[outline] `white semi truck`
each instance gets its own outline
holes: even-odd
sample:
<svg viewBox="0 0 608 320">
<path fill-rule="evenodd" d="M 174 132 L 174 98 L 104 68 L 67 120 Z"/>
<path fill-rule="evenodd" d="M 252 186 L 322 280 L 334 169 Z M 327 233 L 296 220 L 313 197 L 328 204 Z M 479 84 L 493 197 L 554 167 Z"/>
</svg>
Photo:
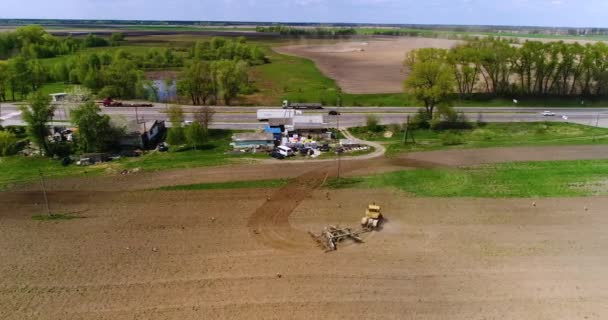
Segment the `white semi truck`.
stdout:
<svg viewBox="0 0 608 320">
<path fill-rule="evenodd" d="M 271 119 L 288 119 L 292 118 L 296 115 L 301 115 L 302 111 L 290 109 L 259 109 L 257 112 L 257 117 L 258 121 L 267 121 Z"/>
</svg>

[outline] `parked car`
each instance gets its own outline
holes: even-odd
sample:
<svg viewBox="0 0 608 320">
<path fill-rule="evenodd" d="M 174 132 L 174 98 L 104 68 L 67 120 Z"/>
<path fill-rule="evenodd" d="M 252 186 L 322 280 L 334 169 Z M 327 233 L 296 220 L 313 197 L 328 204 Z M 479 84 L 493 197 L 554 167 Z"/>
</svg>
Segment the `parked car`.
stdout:
<svg viewBox="0 0 608 320">
<path fill-rule="evenodd" d="M 303 148 L 299 150 L 301 155 L 305 156 L 309 156 L 314 154 L 314 150 L 311 148 Z"/>
<path fill-rule="evenodd" d="M 286 146 L 278 146 L 275 150 L 279 153 L 285 157 L 295 156 L 294 155 L 294 151 L 293 149 Z"/>
<path fill-rule="evenodd" d="M 319 151 L 326 152 L 330 151 L 331 148 L 330 148 L 329 144 L 323 144 L 320 148 L 319 146 Z"/>
<path fill-rule="evenodd" d="M 271 153 L 271 157 L 272 157 L 279 160 L 282 160 L 286 157 L 284 156 L 279 152 L 275 150 Z"/>
<path fill-rule="evenodd" d="M 168 146 L 164 143 L 160 143 L 157 148 L 159 152 L 167 152 L 169 150 Z"/>
<path fill-rule="evenodd" d="M 553 112 L 549 111 L 544 111 L 540 114 L 542 114 L 542 116 L 554 116 L 557 115 Z"/>
</svg>

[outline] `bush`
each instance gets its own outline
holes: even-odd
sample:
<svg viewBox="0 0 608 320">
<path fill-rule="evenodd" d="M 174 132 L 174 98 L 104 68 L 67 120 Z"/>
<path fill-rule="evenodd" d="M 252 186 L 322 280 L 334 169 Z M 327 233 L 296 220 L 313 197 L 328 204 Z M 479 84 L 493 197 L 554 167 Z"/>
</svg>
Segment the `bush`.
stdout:
<svg viewBox="0 0 608 320">
<path fill-rule="evenodd" d="M 18 150 L 18 140 L 16 136 L 12 133 L 7 131 L 0 131 L 0 156 L 7 156 L 15 154 Z"/>
<path fill-rule="evenodd" d="M 384 127 L 379 124 L 379 118 L 375 115 L 371 114 L 373 115 L 368 115 L 366 118 L 366 127 L 368 131 L 368 132 L 372 132 L 376 133 L 382 131 Z"/>
<path fill-rule="evenodd" d="M 173 146 L 177 146 L 185 144 L 186 140 L 185 133 L 185 131 L 183 127 L 176 127 L 168 129 L 167 138 L 166 140 L 169 145 Z"/>
<path fill-rule="evenodd" d="M 440 135 L 440 139 L 443 145 L 447 146 L 460 145 L 465 143 L 465 139 L 464 138 L 461 134 L 454 132 L 449 131 Z"/>
<path fill-rule="evenodd" d="M 74 152 L 72 143 L 64 142 L 56 142 L 54 143 L 50 143 L 49 146 L 49 151 L 52 156 L 58 158 L 63 158 L 67 157 Z"/>
<path fill-rule="evenodd" d="M 428 129 L 430 128 L 430 124 L 431 118 L 428 112 L 424 109 L 419 109 L 418 111 L 410 121 L 410 127 L 414 129 Z"/>
<path fill-rule="evenodd" d="M 467 120 L 466 116 L 462 113 L 453 113 L 441 116 L 436 118 L 431 121 L 430 125 L 431 129 L 439 131 L 448 130 L 457 130 L 472 129 L 473 125 Z"/>
</svg>

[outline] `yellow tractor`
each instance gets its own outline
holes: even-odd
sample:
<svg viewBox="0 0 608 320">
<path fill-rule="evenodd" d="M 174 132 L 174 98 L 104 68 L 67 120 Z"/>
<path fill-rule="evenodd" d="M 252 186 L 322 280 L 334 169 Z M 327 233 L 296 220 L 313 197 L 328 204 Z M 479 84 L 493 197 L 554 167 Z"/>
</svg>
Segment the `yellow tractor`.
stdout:
<svg viewBox="0 0 608 320">
<path fill-rule="evenodd" d="M 368 205 L 365 216 L 361 219 L 361 224 L 364 229 L 371 230 L 375 230 L 379 228 L 383 222 L 384 219 L 381 213 L 381 207 L 374 203 L 369 205 Z"/>
</svg>

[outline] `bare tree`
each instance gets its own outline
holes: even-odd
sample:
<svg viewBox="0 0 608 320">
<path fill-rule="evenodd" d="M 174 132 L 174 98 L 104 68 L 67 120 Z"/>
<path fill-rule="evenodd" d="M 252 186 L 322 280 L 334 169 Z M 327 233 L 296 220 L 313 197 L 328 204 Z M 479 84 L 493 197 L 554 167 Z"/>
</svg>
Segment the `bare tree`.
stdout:
<svg viewBox="0 0 608 320">
<path fill-rule="evenodd" d="M 196 122 L 200 123 L 203 129 L 206 138 L 207 137 L 208 137 L 209 130 L 209 126 L 213 120 L 213 119 L 215 112 L 211 107 L 207 106 L 199 108 L 195 113 L 194 116 L 195 123 Z"/>
</svg>

